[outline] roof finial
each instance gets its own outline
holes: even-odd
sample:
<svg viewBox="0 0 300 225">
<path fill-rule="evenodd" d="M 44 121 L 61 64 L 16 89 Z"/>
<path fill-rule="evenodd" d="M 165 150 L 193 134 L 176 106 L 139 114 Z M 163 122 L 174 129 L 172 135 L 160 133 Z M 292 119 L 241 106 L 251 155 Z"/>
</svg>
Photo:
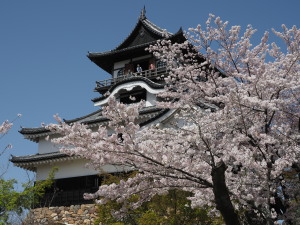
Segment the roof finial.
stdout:
<svg viewBox="0 0 300 225">
<path fill-rule="evenodd" d="M 141 11 L 140 18 L 141 19 L 146 19 L 146 10 L 145 5 Z"/>
</svg>

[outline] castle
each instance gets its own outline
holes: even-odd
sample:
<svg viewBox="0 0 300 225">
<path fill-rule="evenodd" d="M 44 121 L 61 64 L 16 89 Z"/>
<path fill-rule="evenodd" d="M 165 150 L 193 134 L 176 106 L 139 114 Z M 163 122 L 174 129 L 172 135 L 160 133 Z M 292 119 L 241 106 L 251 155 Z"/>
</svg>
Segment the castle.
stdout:
<svg viewBox="0 0 300 225">
<path fill-rule="evenodd" d="M 146 18 L 146 12 L 144 7 L 135 26 L 131 32 L 124 41 L 111 51 L 96 53 L 88 53 L 87 57 L 94 63 L 107 73 L 111 74 L 111 78 L 106 80 L 96 81 L 96 86 L 94 91 L 98 92 L 100 96 L 93 99 L 94 106 L 98 108 L 96 111 L 81 117 L 64 121 L 69 124 L 76 122 L 85 124 L 94 131 L 99 125 L 104 126 L 108 124 L 108 120 L 102 116 L 102 106 L 106 105 L 109 96 L 114 96 L 122 103 L 128 104 L 142 100 L 146 101 L 146 106 L 140 111 L 138 122 L 141 126 L 148 126 L 154 123 L 158 123 L 166 121 L 172 116 L 173 110 L 161 109 L 156 107 L 157 95 L 164 89 L 164 79 L 160 79 L 167 74 L 166 63 L 156 59 L 152 54 L 145 50 L 149 46 L 155 44 L 158 40 L 167 39 L 173 42 L 181 43 L 186 40 L 181 29 L 176 34 L 169 33 L 154 24 Z M 41 206 L 66 206 L 87 204 L 92 203 L 83 199 L 83 193 L 87 193 L 95 192 L 101 184 L 101 173 L 122 173 L 127 168 L 108 165 L 104 165 L 101 171 L 96 171 L 85 167 L 87 161 L 77 156 L 69 156 L 63 153 L 59 152 L 58 148 L 49 140 L 58 136 L 44 127 L 36 128 L 23 128 L 19 131 L 25 138 L 38 144 L 38 153 L 33 155 L 19 156 L 12 156 L 11 161 L 14 165 L 24 169 L 36 172 L 36 180 L 45 180 L 53 167 L 58 167 L 59 169 L 55 176 L 55 183 L 53 188 L 47 192 L 44 198 L 41 202 Z"/>
</svg>

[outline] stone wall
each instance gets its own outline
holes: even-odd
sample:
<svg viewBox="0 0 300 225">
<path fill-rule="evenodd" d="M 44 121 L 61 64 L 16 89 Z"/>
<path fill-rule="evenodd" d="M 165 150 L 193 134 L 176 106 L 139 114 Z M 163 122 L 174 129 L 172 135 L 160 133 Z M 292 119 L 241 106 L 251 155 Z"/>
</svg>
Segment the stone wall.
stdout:
<svg viewBox="0 0 300 225">
<path fill-rule="evenodd" d="M 37 208 L 31 210 L 24 224 L 33 225 L 48 225 L 52 224 L 85 225 L 93 225 L 97 214 L 95 204 L 86 204 L 82 205 L 72 205 L 69 207 L 65 207 L 63 206 L 59 207 Z"/>
</svg>

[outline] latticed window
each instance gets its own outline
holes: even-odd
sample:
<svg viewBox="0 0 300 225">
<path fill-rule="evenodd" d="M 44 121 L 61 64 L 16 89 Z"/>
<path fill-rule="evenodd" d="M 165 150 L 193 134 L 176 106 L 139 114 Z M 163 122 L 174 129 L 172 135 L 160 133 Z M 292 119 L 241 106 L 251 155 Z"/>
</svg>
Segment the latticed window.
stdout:
<svg viewBox="0 0 300 225">
<path fill-rule="evenodd" d="M 157 68 L 167 67 L 166 66 L 166 62 L 160 61 L 158 61 L 157 64 Z"/>
</svg>

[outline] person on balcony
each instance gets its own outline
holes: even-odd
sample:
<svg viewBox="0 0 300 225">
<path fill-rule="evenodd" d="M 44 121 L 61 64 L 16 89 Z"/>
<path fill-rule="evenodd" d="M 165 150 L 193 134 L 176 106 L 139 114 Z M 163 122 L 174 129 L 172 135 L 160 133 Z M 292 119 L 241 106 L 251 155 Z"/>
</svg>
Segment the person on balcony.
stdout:
<svg viewBox="0 0 300 225">
<path fill-rule="evenodd" d="M 137 68 L 136 69 L 137 73 L 141 73 L 143 71 L 142 67 L 138 64 L 137 63 Z"/>
<path fill-rule="evenodd" d="M 152 63 L 150 63 L 149 68 L 149 70 L 154 70 L 155 69 L 155 65 Z"/>
</svg>

